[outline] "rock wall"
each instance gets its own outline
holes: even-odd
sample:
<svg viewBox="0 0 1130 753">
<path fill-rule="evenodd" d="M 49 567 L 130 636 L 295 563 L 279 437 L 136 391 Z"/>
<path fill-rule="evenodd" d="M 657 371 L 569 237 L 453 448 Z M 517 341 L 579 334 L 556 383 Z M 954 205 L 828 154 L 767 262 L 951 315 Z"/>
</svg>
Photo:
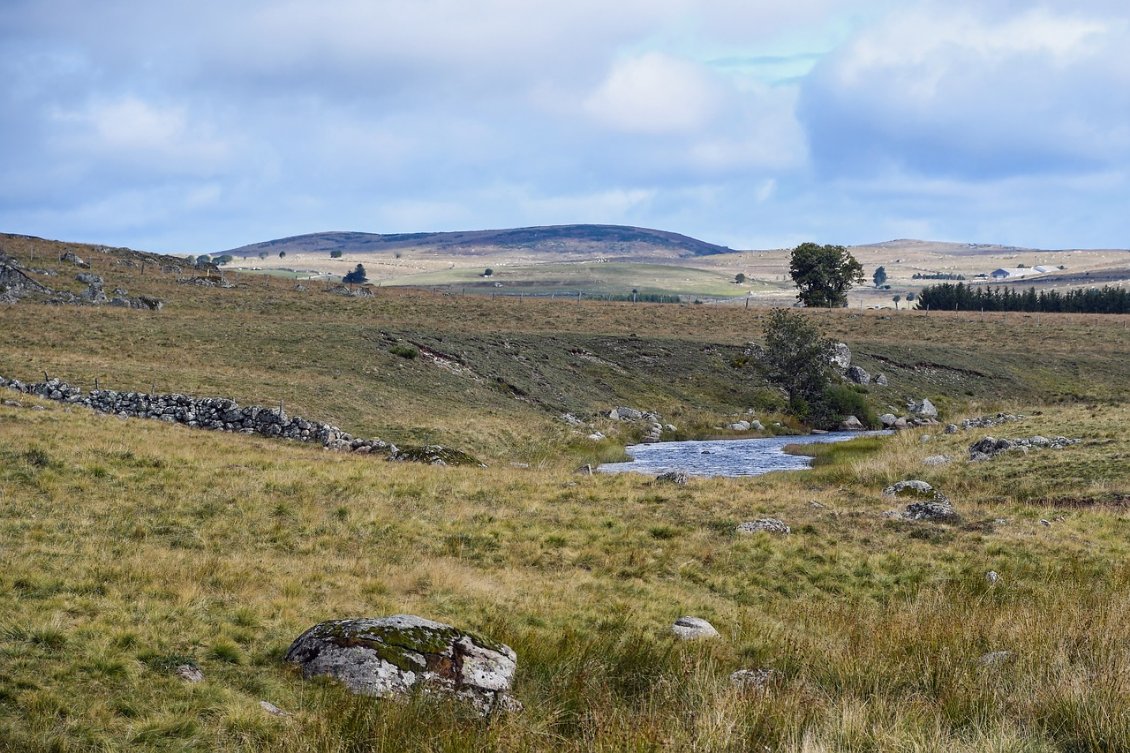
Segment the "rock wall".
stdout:
<svg viewBox="0 0 1130 753">
<path fill-rule="evenodd" d="M 88 407 L 96 411 L 128 418 L 148 418 L 210 430 L 256 434 L 305 442 L 316 442 L 331 450 L 384 454 L 392 459 L 398 455 L 397 447 L 380 439 L 357 438 L 332 425 L 287 415 L 283 409 L 257 406 L 240 406 L 232 399 L 211 397 L 197 398 L 177 393 L 157 394 L 96 389 L 84 394 L 81 389 L 57 379 L 28 384 L 0 377 L 0 387 L 45 398 Z"/>
</svg>

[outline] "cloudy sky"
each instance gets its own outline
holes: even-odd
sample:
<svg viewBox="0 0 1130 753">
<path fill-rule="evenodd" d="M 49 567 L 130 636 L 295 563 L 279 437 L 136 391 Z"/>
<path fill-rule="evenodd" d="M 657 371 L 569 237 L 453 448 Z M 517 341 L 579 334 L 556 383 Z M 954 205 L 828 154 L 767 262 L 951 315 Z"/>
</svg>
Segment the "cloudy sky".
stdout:
<svg viewBox="0 0 1130 753">
<path fill-rule="evenodd" d="M 406 232 L 589 222 L 631 224 L 673 230 L 737 248 L 785 247 L 803 241 L 860 243 L 907 237 L 1057 247 L 1130 247 L 1130 6 L 1123 0 L 789 0 L 162 0 L 0 0 L 0 231 L 172 252 L 203 252 L 318 230 Z"/>
</svg>

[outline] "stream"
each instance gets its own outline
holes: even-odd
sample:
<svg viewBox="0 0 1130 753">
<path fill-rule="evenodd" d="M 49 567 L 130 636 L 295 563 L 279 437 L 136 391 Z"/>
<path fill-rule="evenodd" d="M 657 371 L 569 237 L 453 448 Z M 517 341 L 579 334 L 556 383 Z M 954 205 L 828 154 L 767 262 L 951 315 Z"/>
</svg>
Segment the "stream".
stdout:
<svg viewBox="0 0 1130 753">
<path fill-rule="evenodd" d="M 679 470 L 693 476 L 755 476 L 775 471 L 808 469 L 811 465 L 811 457 L 787 454 L 782 449 L 787 445 L 839 442 L 865 436 L 887 435 L 888 431 L 834 432 L 825 434 L 769 437 L 761 438 L 666 442 L 632 445 L 624 448 L 633 461 L 602 464 L 597 470 L 608 473 L 631 472 L 653 475 Z"/>
</svg>

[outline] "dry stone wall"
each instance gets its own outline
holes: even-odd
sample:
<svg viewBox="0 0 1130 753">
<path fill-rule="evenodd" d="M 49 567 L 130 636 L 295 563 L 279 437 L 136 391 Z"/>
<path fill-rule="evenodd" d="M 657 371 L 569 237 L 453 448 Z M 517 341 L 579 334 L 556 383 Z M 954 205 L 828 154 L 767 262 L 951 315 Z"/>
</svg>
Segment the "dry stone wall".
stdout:
<svg viewBox="0 0 1130 753">
<path fill-rule="evenodd" d="M 332 425 L 288 415 L 282 407 L 241 406 L 232 399 L 213 397 L 197 398 L 178 393 L 156 394 L 96 389 L 86 393 L 79 388 L 55 378 L 41 382 L 26 384 L 17 380 L 0 377 L 0 387 L 45 398 L 88 407 L 96 411 L 128 418 L 146 418 L 211 430 L 244 433 L 316 443 L 333 450 L 383 454 L 391 458 L 398 454 L 396 446 L 379 439 L 367 439 L 355 437 Z"/>
</svg>

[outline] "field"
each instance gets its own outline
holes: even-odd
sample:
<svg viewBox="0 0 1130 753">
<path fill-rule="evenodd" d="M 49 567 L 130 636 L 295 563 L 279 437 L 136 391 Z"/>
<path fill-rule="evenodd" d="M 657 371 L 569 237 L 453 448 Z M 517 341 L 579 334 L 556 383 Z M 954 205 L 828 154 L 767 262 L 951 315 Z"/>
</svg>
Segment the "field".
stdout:
<svg viewBox="0 0 1130 753">
<path fill-rule="evenodd" d="M 591 254 L 488 248 L 474 254 L 432 248 L 420 249 L 404 248 L 394 253 L 346 253 L 334 260 L 327 253 L 303 252 L 235 260 L 232 267 L 245 273 L 280 272 L 301 276 L 344 275 L 362 262 L 373 284 L 433 288 L 472 293 L 525 294 L 581 290 L 588 295 L 627 294 L 632 290 L 681 295 L 688 299 L 735 299 L 752 292 L 761 300 L 786 305 L 796 299 L 789 275 L 789 249 L 740 251 L 690 258 L 613 257 L 598 263 Z M 1078 287 L 1130 284 L 1130 250 L 1038 250 L 986 245 L 902 240 L 853 247 L 849 249 L 864 267 L 867 283 L 849 293 L 849 308 L 894 308 L 892 296 L 916 292 L 938 280 L 917 279 L 913 276 L 945 274 L 965 277 L 968 282 L 986 282 L 976 278 L 999 268 L 1045 265 L 1054 268 L 1054 272 L 1007 283 L 1025 289 L 1031 286 L 1064 290 Z M 870 284 L 872 272 L 881 265 L 887 271 L 890 289 L 877 289 Z M 733 283 L 739 272 L 748 278 L 744 286 Z M 496 274 L 490 281 L 481 276 L 487 267 Z"/>
<path fill-rule="evenodd" d="M 1130 318 L 839 310 L 812 313 L 826 333 L 849 344 L 859 363 L 891 380 L 862 393 L 880 410 L 926 395 L 952 420 L 1008 409 L 1028 417 L 1002 427 L 945 435 L 933 426 L 824 449 L 815 471 L 669 485 L 640 476 L 578 475 L 576 465 L 616 455 L 635 430 L 600 415 L 617 404 L 656 410 L 691 437 L 752 409 L 767 422 L 790 423 L 746 344 L 759 339 L 766 308 L 497 298 L 380 289 L 372 299 L 335 296 L 318 283 L 242 276 L 231 289 L 184 284 L 187 273 L 121 264 L 121 254 L 73 245 L 107 284 L 164 298 L 163 312 L 25 303 L 0 307 L 0 375 L 32 381 L 47 373 L 80 385 L 224 395 L 335 423 L 356 434 L 450 444 L 486 460 L 487 469 L 392 464 L 291 443 L 112 417 L 20 395 L 0 415 L 0 750 L 493 751 L 557 750 L 848 751 L 1113 751 L 1130 749 Z M 325 618 L 409 612 L 480 631 L 512 646 L 520 658 L 515 692 L 525 711 L 482 720 L 432 697 L 397 703 L 353 698 L 329 682 L 305 682 L 279 659 L 296 635 Z M 955 525 L 889 519 L 884 485 L 920 477 L 948 493 L 963 518 Z M 963 461 L 974 438 L 1064 435 L 1084 441 L 1064 449 L 1004 454 L 982 464 Z M 29 265 L 59 270 L 49 284 L 77 288 L 55 245 L 6 241 L 3 249 Z M 680 643 L 669 635 L 669 624 L 684 613 L 705 617 L 723 633 L 720 641 Z M 793 528 L 789 536 L 735 535 L 739 521 L 778 517 Z M 727 677 L 742 668 L 774 670 L 767 690 L 737 690 Z M 207 680 L 188 685 L 168 671 L 185 660 L 200 665 Z M 559 418 L 568 410 L 588 424 L 575 430 Z M 264 699 L 290 714 L 276 718 L 258 707 Z M 993 651 L 1013 652 L 998 665 L 979 661 Z M 949 465 L 926 467 L 925 456 L 953 457 Z M 584 439 L 593 428 L 610 434 L 604 443 Z"/>
</svg>

